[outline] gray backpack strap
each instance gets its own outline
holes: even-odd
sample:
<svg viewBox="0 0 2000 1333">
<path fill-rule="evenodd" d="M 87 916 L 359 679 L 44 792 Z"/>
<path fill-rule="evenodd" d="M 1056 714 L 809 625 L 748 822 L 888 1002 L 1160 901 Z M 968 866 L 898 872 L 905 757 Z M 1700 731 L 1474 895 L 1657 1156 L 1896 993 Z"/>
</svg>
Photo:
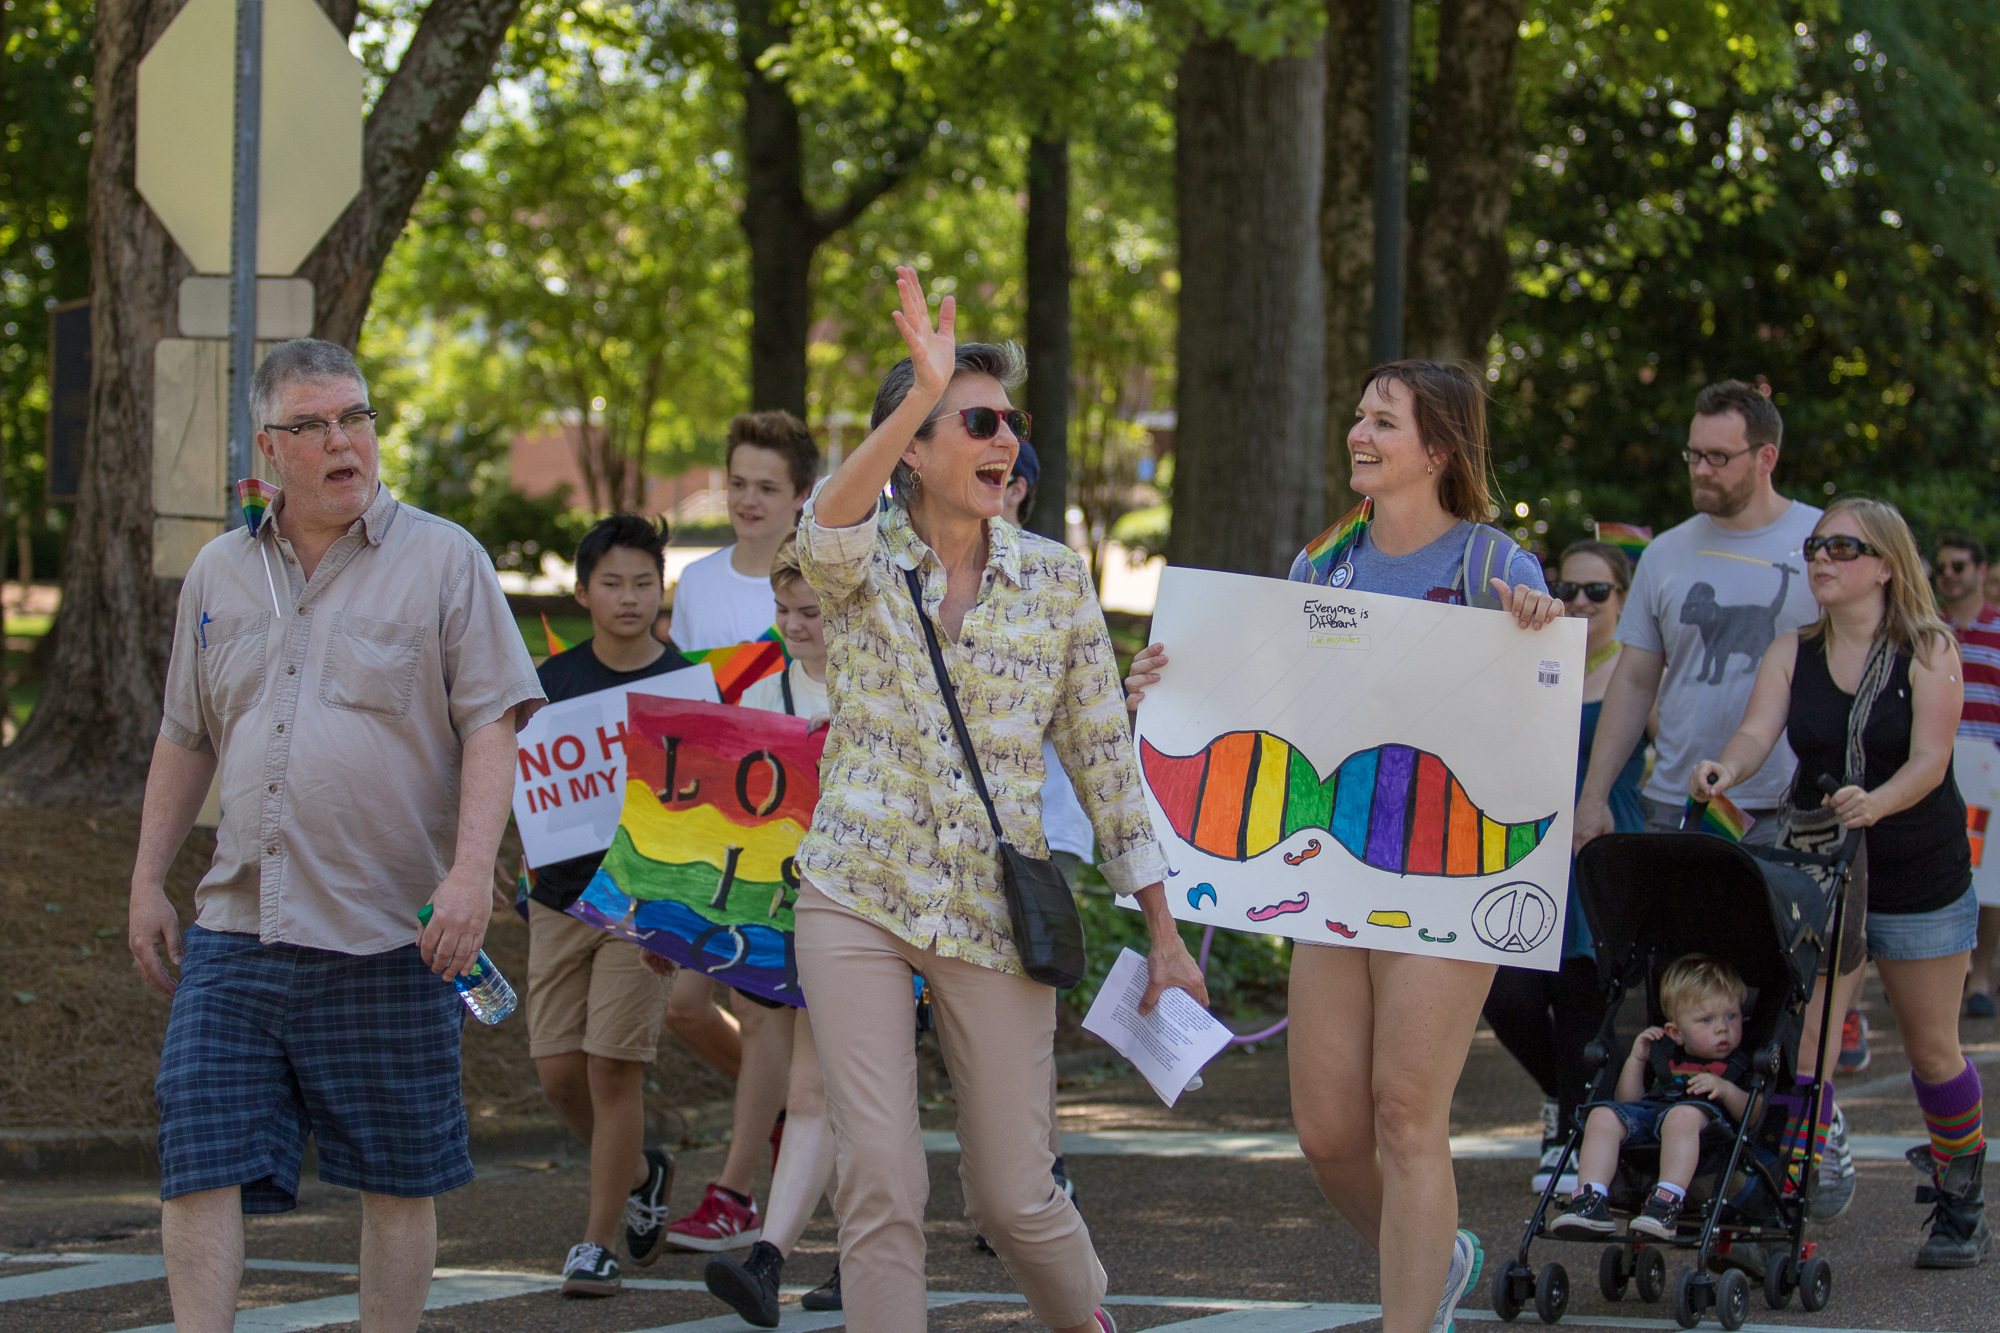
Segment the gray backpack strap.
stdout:
<svg viewBox="0 0 2000 1333">
<path fill-rule="evenodd" d="M 1490 580 L 1497 577 L 1506 580 L 1513 556 L 1519 549 L 1518 544 L 1504 532 L 1484 524 L 1474 524 L 1465 549 L 1461 586 L 1468 606 L 1496 610 L 1501 609 L 1501 601 L 1490 586 Z"/>
</svg>

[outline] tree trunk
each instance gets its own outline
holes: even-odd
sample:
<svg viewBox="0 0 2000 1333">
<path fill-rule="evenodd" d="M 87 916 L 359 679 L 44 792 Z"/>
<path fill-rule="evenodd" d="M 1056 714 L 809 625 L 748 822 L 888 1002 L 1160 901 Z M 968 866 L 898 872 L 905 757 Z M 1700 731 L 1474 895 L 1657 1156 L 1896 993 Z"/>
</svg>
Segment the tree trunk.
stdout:
<svg viewBox="0 0 2000 1333">
<path fill-rule="evenodd" d="M 312 280 L 315 292 L 314 335 L 353 348 L 357 345 L 372 295 L 372 289 L 429 176 L 451 150 L 464 117 L 489 82 L 498 52 L 523 0 L 429 0 L 405 53 L 368 116 L 364 131 L 361 191 L 298 269 L 298 275 Z M 319 0 L 342 33 L 351 31 L 357 7 L 354 0 Z"/>
<path fill-rule="evenodd" d="M 815 250 L 912 171 L 929 140 L 935 118 L 926 116 L 919 131 L 889 130 L 876 167 L 862 173 L 836 205 L 816 209 L 807 198 L 800 111 L 785 80 L 761 66 L 766 52 L 791 40 L 791 27 L 780 0 L 737 0 L 738 61 L 744 78 L 745 198 L 740 220 L 751 249 L 751 386 L 753 410 L 782 409 L 807 420 L 807 347 L 811 321 L 811 265 Z"/>
<path fill-rule="evenodd" d="M 89 237 L 93 275 L 92 372 L 87 439 L 78 471 L 78 497 L 66 555 L 60 637 L 42 696 L 16 743 L 0 753 L 0 800 L 21 804 L 133 804 L 140 794 L 157 730 L 178 582 L 152 577 L 153 347 L 173 330 L 178 283 L 193 270 L 135 189 L 138 61 L 179 10 L 184 0 L 100 0 L 96 17 Z"/>
<path fill-rule="evenodd" d="M 1073 274 L 1069 238 L 1069 167 L 1067 138 L 1031 137 L 1027 160 L 1027 208 L 1025 245 L 1026 337 L 1029 374 L 1023 404 L 1033 419 L 1033 442 L 1041 466 L 1035 513 L 1023 516 L 1032 530 L 1061 543 L 1067 538 L 1068 466 L 1067 438 L 1072 372 L 1070 286 Z"/>
<path fill-rule="evenodd" d="M 1167 555 L 1176 564 L 1282 577 L 1299 548 L 1322 527 L 1326 425 L 1326 329 L 1318 218 L 1324 151 L 1325 56 L 1316 44 L 1309 56 L 1258 61 L 1225 40 L 1202 35 L 1190 43 L 1181 60 L 1177 90 L 1176 190 L 1180 256 L 1175 508 Z"/>
<path fill-rule="evenodd" d="M 1414 215 L 1410 271 L 1410 344 L 1413 355 L 1466 362 L 1481 368 L 1509 288 L 1509 262 L 1505 234 L 1513 184 L 1521 169 L 1516 62 L 1524 0 L 1444 0 L 1441 8 L 1437 78 L 1431 90 L 1423 154 L 1427 176 Z"/>
<path fill-rule="evenodd" d="M 179 582 L 152 577 L 153 356 L 159 339 L 177 333 L 178 283 L 193 270 L 135 189 L 138 63 L 185 0 L 98 0 L 88 221 L 92 269 L 92 381 L 76 508 L 65 556 L 61 631 L 45 689 L 21 737 L 0 756 L 0 801 L 41 805 L 136 805 L 141 796 L 158 722 Z M 462 119 L 490 77 L 493 61 L 521 0 L 432 0 L 364 128 L 364 188 L 298 272 L 316 283 L 315 333 L 352 347 L 358 339 L 375 279 L 428 176 L 449 150 Z M 356 10 L 350 0 L 326 0 L 325 9 L 346 32 Z"/>
<path fill-rule="evenodd" d="M 1361 379 L 1371 364 L 1374 220 L 1374 106 L 1378 0 L 1328 0 L 1326 36 L 1325 165 L 1320 208 L 1321 251 L 1325 277 L 1327 426 L 1324 465 L 1324 512 L 1329 522 L 1345 513 L 1357 499 L 1349 486 L 1351 467 L 1345 441 L 1359 396 Z"/>
</svg>

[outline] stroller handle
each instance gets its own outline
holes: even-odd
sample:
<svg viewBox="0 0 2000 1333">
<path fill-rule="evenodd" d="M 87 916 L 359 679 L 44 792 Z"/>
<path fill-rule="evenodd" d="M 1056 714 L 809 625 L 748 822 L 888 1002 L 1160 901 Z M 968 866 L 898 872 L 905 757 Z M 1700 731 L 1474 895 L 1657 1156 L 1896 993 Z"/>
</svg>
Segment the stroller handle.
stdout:
<svg viewBox="0 0 2000 1333">
<path fill-rule="evenodd" d="M 1844 867 L 1852 864 L 1859 849 L 1864 830 L 1859 828 L 1847 830 L 1839 852 L 1831 857 L 1795 852 L 1782 855 L 1781 859 L 1790 860 L 1796 857 L 1803 863 Z M 1708 802 L 1691 800 L 1684 811 L 1681 832 L 1698 832 L 1708 807 Z M 1840 789 L 1841 783 L 1830 775 L 1822 773 L 1816 780 L 1816 786 L 1825 795 L 1830 796 Z"/>
</svg>

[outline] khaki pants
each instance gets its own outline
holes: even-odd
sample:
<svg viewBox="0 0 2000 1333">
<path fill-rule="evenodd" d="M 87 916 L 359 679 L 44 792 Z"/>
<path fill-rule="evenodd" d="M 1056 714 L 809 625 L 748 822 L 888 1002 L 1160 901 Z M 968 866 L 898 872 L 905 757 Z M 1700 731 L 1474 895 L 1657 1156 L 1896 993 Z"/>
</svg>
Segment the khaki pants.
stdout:
<svg viewBox="0 0 2000 1333">
<path fill-rule="evenodd" d="M 924 1215 L 929 1180 L 918 1120 L 918 1070 L 913 1038 L 912 973 L 927 978 L 936 1026 L 957 1102 L 960 1169 L 969 1218 L 994 1247 L 1038 1320 L 1057 1329 L 1089 1321 L 1108 1284 L 1080 1214 L 1052 1181 L 1050 1106 L 1056 991 L 1038 983 L 916 948 L 832 901 L 806 882 L 796 902 L 796 942 L 800 981 L 811 1010 L 837 1144 L 835 1207 L 840 1225 L 842 1284 L 849 1326 L 873 1333 L 919 1333 L 926 1328 Z"/>
</svg>

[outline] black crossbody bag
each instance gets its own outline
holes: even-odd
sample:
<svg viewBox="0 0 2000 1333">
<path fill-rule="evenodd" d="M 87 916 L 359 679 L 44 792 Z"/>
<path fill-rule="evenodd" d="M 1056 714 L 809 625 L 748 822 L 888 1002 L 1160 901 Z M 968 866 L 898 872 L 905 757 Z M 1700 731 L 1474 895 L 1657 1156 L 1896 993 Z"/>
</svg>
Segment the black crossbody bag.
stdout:
<svg viewBox="0 0 2000 1333">
<path fill-rule="evenodd" d="M 905 579 L 925 634 L 932 665 L 961 750 L 996 837 L 1013 938 L 1025 970 L 1031 979 L 1060 990 L 1076 986 L 1086 975 L 1083 928 L 1072 891 L 1052 860 L 1029 857 L 1009 842 L 1002 829 L 949 676 L 935 628 L 923 607 L 921 586 L 915 571 L 905 570 Z"/>
</svg>

